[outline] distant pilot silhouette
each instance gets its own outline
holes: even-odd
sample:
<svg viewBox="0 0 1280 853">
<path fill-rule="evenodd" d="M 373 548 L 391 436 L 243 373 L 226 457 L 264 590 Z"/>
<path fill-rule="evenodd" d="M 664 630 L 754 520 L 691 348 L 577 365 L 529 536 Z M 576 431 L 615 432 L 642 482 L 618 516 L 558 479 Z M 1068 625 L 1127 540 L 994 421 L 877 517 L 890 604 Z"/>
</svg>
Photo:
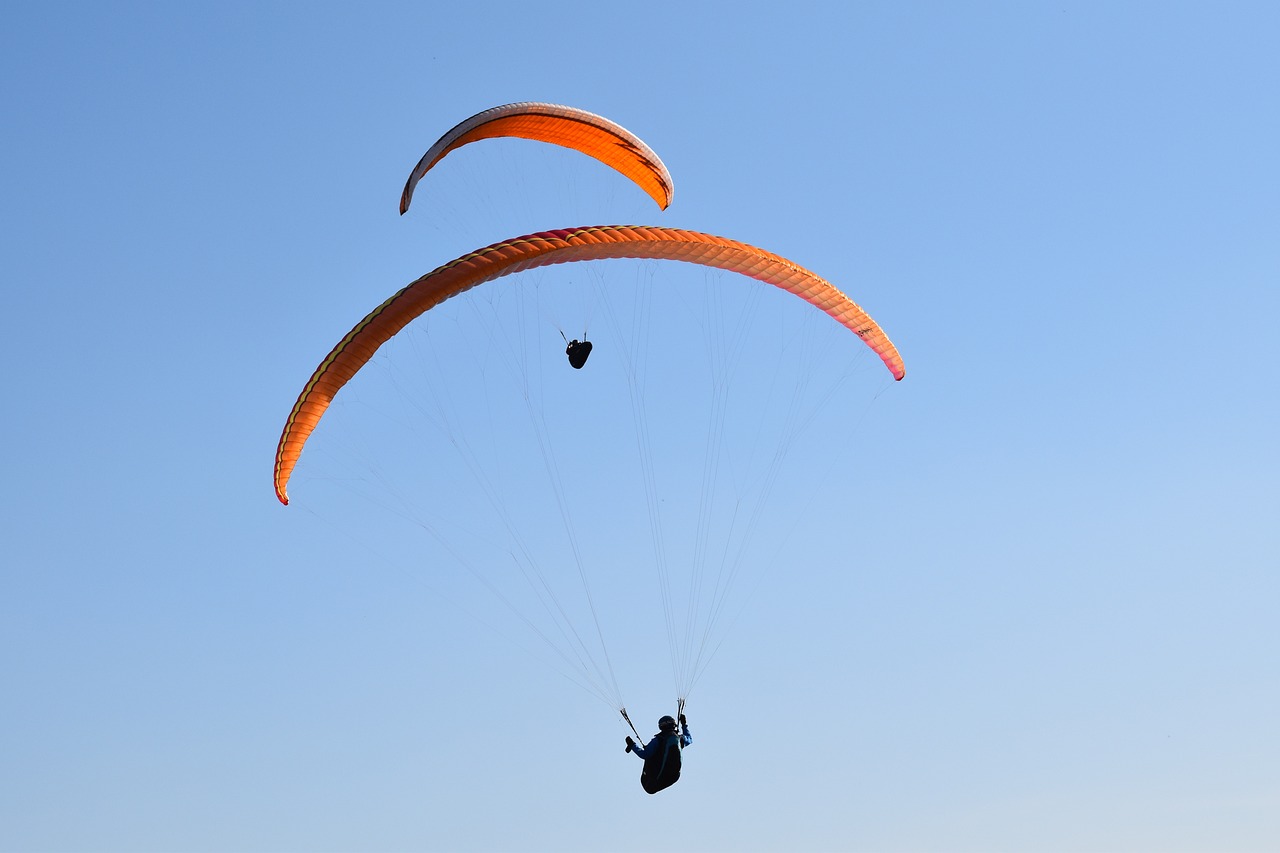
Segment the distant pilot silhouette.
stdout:
<svg viewBox="0 0 1280 853">
<path fill-rule="evenodd" d="M 584 366 L 589 356 L 592 349 L 592 344 L 588 341 L 579 341 L 575 339 L 568 343 L 566 350 L 569 362 L 573 368 L 580 369 Z"/>
</svg>

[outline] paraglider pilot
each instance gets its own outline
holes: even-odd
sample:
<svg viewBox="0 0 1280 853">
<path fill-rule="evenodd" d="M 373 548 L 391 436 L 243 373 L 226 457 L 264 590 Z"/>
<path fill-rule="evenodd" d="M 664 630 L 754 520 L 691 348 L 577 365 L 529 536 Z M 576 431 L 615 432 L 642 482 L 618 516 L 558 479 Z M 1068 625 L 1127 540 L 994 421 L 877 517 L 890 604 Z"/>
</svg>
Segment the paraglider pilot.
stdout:
<svg viewBox="0 0 1280 853">
<path fill-rule="evenodd" d="M 575 339 L 567 343 L 566 354 L 572 367 L 576 369 L 581 369 L 585 364 L 592 349 L 592 344 L 587 340 L 579 341 Z"/>
<path fill-rule="evenodd" d="M 680 730 L 678 734 L 676 720 L 670 716 L 664 716 L 658 721 L 659 731 L 645 746 L 638 746 L 629 735 L 626 739 L 626 752 L 632 752 L 645 762 L 641 777 L 641 785 L 647 793 L 653 794 L 674 784 L 679 778 L 681 770 L 681 750 L 692 744 L 692 737 L 685 716 L 682 712 L 679 716 Z"/>
</svg>

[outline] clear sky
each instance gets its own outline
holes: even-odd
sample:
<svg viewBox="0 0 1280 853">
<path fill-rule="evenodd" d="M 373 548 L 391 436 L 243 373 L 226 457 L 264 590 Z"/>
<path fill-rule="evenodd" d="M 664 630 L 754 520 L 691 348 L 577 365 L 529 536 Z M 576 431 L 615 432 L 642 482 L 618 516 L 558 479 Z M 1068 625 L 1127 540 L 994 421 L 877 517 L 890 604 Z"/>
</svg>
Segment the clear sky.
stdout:
<svg viewBox="0 0 1280 853">
<path fill-rule="evenodd" d="M 1109 3 L 205 4 L 10 2 L 0 29 L 0 299 L 7 384 L 0 421 L 0 851 L 803 850 L 1259 851 L 1280 849 L 1280 336 L 1280 9 L 1273 3 Z M 686 313 L 704 287 L 726 314 L 754 305 L 734 389 L 757 393 L 773 375 L 838 384 L 786 457 L 688 710 L 696 738 L 679 785 L 653 798 L 641 792 L 617 712 L 563 675 L 556 659 L 478 579 L 505 584 L 517 525 L 532 548 L 573 530 L 621 695 L 645 737 L 674 700 L 643 492 L 622 477 L 636 450 L 623 355 L 655 356 L 650 417 L 673 574 L 685 570 L 682 423 L 703 423 L 700 326 Z M 340 401 L 281 507 L 271 491 L 270 464 L 286 414 L 315 365 L 354 323 L 401 286 L 467 250 L 533 230 L 613 222 L 673 225 L 760 244 L 832 280 L 881 322 L 906 358 L 905 381 L 842 382 L 859 345 L 748 284 L 625 261 L 478 290 L 378 358 L 372 378 Z M 451 155 L 427 180 L 404 218 L 395 209 L 404 179 L 428 145 L 456 122 L 489 106 L 528 99 L 570 104 L 617 119 L 660 152 L 676 182 L 667 212 L 593 160 L 498 143 Z M 725 458 L 776 409 L 734 398 L 726 412 Z M 582 597 L 578 574 L 550 543 L 542 567 L 570 609 Z M 406 525 L 394 501 L 362 492 L 388 472 L 427 506 Z M 654 295 L 639 351 L 614 317 L 636 291 Z M 560 336 L 588 329 L 597 350 L 580 374 L 564 365 Z M 551 469 L 574 501 L 569 525 L 533 492 Z M 529 411 L 549 411 L 550 457 L 529 449 Z M 728 464 L 724 492 L 750 495 L 755 473 Z M 829 355 L 795 359 L 770 322 Z M 457 436 L 474 434 L 484 473 L 467 473 Z M 536 376 L 536 403 L 523 404 L 510 376 Z M 366 463 L 352 490 L 339 472 Z M 404 389 L 400 370 L 429 381 Z"/>
</svg>

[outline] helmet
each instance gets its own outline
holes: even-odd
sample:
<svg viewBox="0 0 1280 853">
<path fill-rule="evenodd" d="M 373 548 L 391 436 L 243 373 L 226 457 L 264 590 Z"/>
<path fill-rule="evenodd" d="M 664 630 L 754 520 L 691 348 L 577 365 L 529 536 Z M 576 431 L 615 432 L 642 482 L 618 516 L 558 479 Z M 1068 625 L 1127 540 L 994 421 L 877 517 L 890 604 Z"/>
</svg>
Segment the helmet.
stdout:
<svg viewBox="0 0 1280 853">
<path fill-rule="evenodd" d="M 664 716 L 659 719 L 658 724 L 659 729 L 663 731 L 674 730 L 676 727 L 676 720 L 670 716 Z"/>
</svg>

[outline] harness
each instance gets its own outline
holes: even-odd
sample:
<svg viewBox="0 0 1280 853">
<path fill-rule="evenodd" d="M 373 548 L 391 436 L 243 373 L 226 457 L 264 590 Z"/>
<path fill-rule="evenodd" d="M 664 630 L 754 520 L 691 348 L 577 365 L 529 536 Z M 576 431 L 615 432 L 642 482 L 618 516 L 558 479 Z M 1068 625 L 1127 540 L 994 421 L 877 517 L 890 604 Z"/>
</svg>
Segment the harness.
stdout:
<svg viewBox="0 0 1280 853">
<path fill-rule="evenodd" d="M 660 733 L 658 737 L 664 739 L 657 751 L 645 758 L 641 778 L 641 785 L 647 793 L 653 794 L 673 784 L 679 779 L 682 766 L 682 747 L 680 735 L 675 733 L 669 734 Z"/>
</svg>

